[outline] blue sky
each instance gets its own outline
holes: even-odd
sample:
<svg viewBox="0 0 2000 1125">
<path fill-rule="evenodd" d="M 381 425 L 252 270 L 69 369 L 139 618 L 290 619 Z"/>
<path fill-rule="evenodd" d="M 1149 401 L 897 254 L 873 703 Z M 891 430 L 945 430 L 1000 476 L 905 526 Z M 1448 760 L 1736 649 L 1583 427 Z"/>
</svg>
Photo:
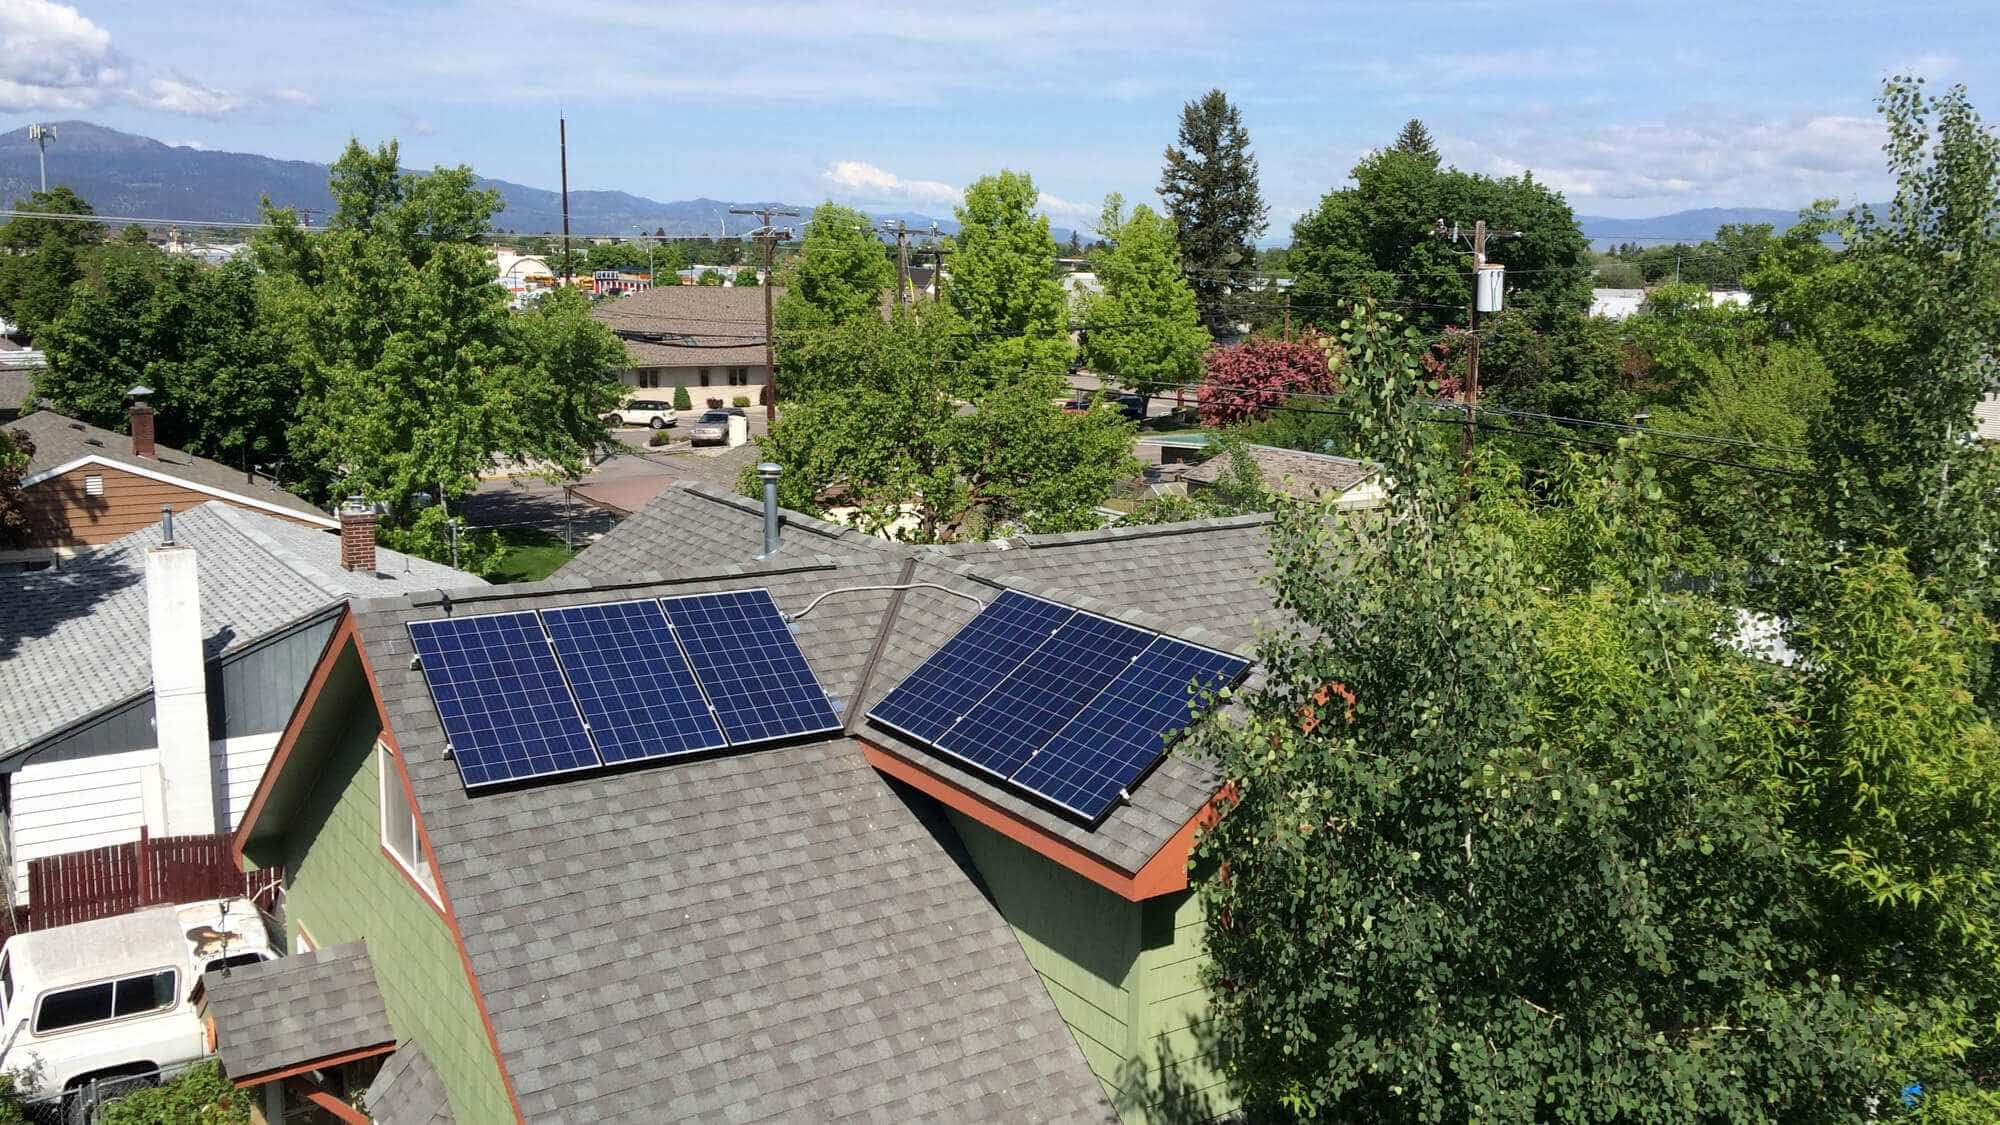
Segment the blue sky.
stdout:
<svg viewBox="0 0 2000 1125">
<path fill-rule="evenodd" d="M 401 139 L 407 164 L 470 163 L 482 174 L 553 188 L 557 107 L 569 117 L 571 185 L 654 196 L 844 202 L 944 214 L 965 181 L 1005 166 L 1032 172 L 1057 223 L 1088 222 L 1106 191 L 1150 201 L 1181 103 L 1219 85 L 1240 105 L 1261 165 L 1274 238 L 1412 115 L 1426 120 L 1449 163 L 1490 174 L 1531 170 L 1588 215 L 1640 216 L 1700 206 L 1798 206 L 1819 195 L 1881 197 L 1880 129 L 1870 101 L 1886 73 L 1915 69 L 1937 83 L 1965 81 L 1993 120 L 2000 115 L 2000 5 L 1983 2 L 1649 3 L 1492 0 L 1297 4 L 1100 0 L 952 5 L 502 0 L 479 3 L 324 0 L 320 3 L 0 0 L 0 126 L 75 116 L 175 142 L 324 162 L 351 136 Z"/>
</svg>

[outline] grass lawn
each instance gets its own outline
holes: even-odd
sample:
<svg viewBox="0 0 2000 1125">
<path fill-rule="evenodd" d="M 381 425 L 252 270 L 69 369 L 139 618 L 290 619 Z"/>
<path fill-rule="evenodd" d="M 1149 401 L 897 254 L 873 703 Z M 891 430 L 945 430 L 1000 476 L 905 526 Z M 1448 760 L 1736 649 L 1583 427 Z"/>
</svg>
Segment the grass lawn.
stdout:
<svg viewBox="0 0 2000 1125">
<path fill-rule="evenodd" d="M 533 582 L 547 577 L 572 556 L 561 536 L 534 528 L 503 528 L 499 532 L 504 548 L 488 578 L 495 583 Z"/>
</svg>

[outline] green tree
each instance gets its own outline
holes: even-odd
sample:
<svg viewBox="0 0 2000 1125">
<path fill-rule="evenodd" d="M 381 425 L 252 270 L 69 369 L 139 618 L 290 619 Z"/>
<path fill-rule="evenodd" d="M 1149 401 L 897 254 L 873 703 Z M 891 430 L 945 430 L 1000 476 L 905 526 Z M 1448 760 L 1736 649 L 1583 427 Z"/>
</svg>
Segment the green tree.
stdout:
<svg viewBox="0 0 2000 1125">
<path fill-rule="evenodd" d="M 95 286 L 80 287 L 68 310 L 44 333 L 49 365 L 36 376 L 36 392 L 62 413 L 108 428 L 123 430 L 128 420 L 127 392 L 137 384 L 151 387 L 160 441 L 237 467 L 269 464 L 285 454 L 287 430 L 297 413 L 297 373 L 271 323 L 267 285 L 247 259 L 210 267 L 182 257 L 153 261 L 146 257 L 107 256 Z"/>
<path fill-rule="evenodd" d="M 1393 147 L 1400 152 L 1428 159 L 1434 167 L 1439 163 L 1440 158 L 1429 131 L 1420 119 L 1410 118 L 1400 131 Z"/>
<path fill-rule="evenodd" d="M 757 287 L 761 284 L 757 269 L 750 267 L 745 267 L 735 272 L 733 283 L 736 287 Z"/>
<path fill-rule="evenodd" d="M 32 338 L 44 331 L 67 309 L 75 283 L 85 278 L 85 265 L 93 249 L 103 241 L 104 228 L 98 223 L 22 215 L 0 226 L 0 310 Z M 13 201 L 15 209 L 50 214 L 89 216 L 96 212 L 66 184 Z"/>
<path fill-rule="evenodd" d="M 1211 340 L 1201 325 L 1193 291 L 1181 270 L 1174 232 L 1168 221 L 1142 204 L 1127 218 L 1122 215 L 1122 199 L 1115 194 L 1107 198 L 1098 233 L 1111 244 L 1097 254 L 1094 265 L 1105 292 L 1085 300 L 1083 354 L 1091 368 L 1118 383 L 1147 396 L 1194 383 L 1202 374 L 1202 358 Z"/>
<path fill-rule="evenodd" d="M 697 277 L 696 284 L 700 286 L 719 287 L 723 285 L 723 275 L 715 269 L 704 269 Z"/>
<path fill-rule="evenodd" d="M 1004 171 L 980 178 L 966 189 L 964 204 L 955 211 L 960 226 L 947 298 L 974 340 L 966 361 L 975 385 L 987 386 L 1016 381 L 1050 398 L 1058 396 L 1071 354 L 1067 304 L 1055 271 L 1056 246 L 1046 217 L 1031 213 L 1039 194 L 1028 174 Z"/>
<path fill-rule="evenodd" d="M 1961 1056 L 1978 1035 L 1990 1037 L 1996 830 L 1990 729 L 1966 699 L 1965 633 L 1923 606 L 1893 558 L 1859 565 L 1815 619 L 1851 623 L 1821 634 L 1805 680 L 1754 663 L 1727 646 L 1714 605 L 1673 588 L 1657 487 L 1643 458 L 1618 457 L 1602 472 L 1573 476 L 1551 507 L 1489 493 L 1467 507 L 1423 433 L 1417 348 L 1367 313 L 1343 331 L 1357 425 L 1394 486 L 1384 518 L 1329 521 L 1314 507 L 1283 506 L 1273 532 L 1277 603 L 1296 625 L 1261 650 L 1269 681 L 1247 694 L 1242 719 L 1201 725 L 1197 745 L 1221 761 L 1232 802 L 1196 846 L 1213 1017 L 1206 1033 L 1246 1102 L 1336 1121 L 1864 1122 L 1914 1074 L 1943 1090 L 1963 1085 Z"/>
<path fill-rule="evenodd" d="M 810 512 L 847 507 L 858 526 L 923 542 L 965 541 L 1016 530 L 1047 532 L 1096 526 L 1096 510 L 1117 482 L 1138 470 L 1130 452 L 1131 426 L 1109 410 L 1065 415 L 1042 390 L 1022 381 L 987 383 L 969 371 L 964 359 L 977 345 L 948 307 L 926 305 L 921 312 L 903 312 L 886 321 L 866 317 L 820 335 L 816 360 L 835 375 L 825 383 L 795 387 L 781 422 L 758 442 L 765 457 L 786 467 L 779 490 L 785 505 Z"/>
<path fill-rule="evenodd" d="M 1485 219 L 1492 230 L 1516 232 L 1490 241 L 1489 258 L 1508 267 L 1507 305 L 1531 313 L 1538 331 L 1550 331 L 1564 313 L 1585 311 L 1589 298 L 1589 268 L 1582 263 L 1588 246 L 1563 196 L 1535 181 L 1530 173 L 1499 179 L 1439 167 L 1435 156 L 1389 148 L 1365 156 L 1352 170 L 1354 185 L 1331 192 L 1295 224 L 1289 260 L 1297 281 L 1291 296 L 1300 316 L 1321 324 L 1335 323 L 1355 301 L 1365 298 L 1407 309 L 1409 320 L 1431 331 L 1465 321 L 1471 298 L 1472 273 L 1467 244 L 1474 220 Z M 1437 223 L 1459 224 L 1461 239 L 1440 236 Z"/>
<path fill-rule="evenodd" d="M 676 411 L 690 411 L 692 407 L 691 399 L 686 384 L 677 384 L 674 390 L 673 399 L 673 406 Z"/>
<path fill-rule="evenodd" d="M 1166 148 L 1159 195 L 1173 220 L 1185 263 L 1192 276 L 1204 323 L 1215 338 L 1233 335 L 1229 299 L 1232 291 L 1241 288 L 1256 259 L 1254 240 L 1266 230 L 1268 212 L 1260 192 L 1257 164 L 1238 110 L 1220 89 L 1214 89 L 1183 107 L 1176 144 Z"/>
<path fill-rule="evenodd" d="M 32 528 L 31 512 L 25 500 L 21 484 L 36 447 L 25 430 L 10 431 L 0 430 L 0 544 L 17 548 L 27 544 Z"/>
</svg>

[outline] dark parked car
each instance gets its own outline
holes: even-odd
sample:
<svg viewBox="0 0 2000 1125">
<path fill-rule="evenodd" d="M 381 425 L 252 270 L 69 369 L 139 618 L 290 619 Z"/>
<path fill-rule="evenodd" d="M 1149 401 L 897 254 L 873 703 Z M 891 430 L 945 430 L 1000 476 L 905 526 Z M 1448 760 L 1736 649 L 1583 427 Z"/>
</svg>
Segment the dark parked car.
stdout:
<svg viewBox="0 0 2000 1125">
<path fill-rule="evenodd" d="M 1120 413 L 1129 420 L 1143 422 L 1146 417 L 1146 401 L 1144 397 L 1136 394 L 1122 394 L 1113 399 Z M 1065 401 L 1061 406 L 1062 411 L 1068 413 L 1083 413 L 1091 409 L 1096 398 L 1088 394 L 1080 393 L 1075 398 Z"/>
</svg>

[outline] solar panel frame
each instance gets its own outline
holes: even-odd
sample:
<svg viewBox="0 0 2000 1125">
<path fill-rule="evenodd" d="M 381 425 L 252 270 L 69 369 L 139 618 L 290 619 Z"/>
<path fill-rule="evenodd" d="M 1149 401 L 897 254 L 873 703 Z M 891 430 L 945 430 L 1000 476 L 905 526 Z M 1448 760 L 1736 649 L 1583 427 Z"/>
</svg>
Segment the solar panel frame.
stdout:
<svg viewBox="0 0 2000 1125">
<path fill-rule="evenodd" d="M 530 610 L 409 621 L 405 625 L 461 779 L 467 790 L 600 768 L 604 764 L 583 720 L 582 712 L 536 614 Z M 485 639 L 474 647 L 464 643 L 467 636 Z M 474 699 L 491 701 L 484 708 L 468 706 Z M 498 674 L 503 658 L 508 670 Z M 526 674 L 514 665 L 527 664 Z"/>
<path fill-rule="evenodd" d="M 1017 786 L 1094 823 L 1165 758 L 1171 740 L 1200 716 L 1189 708 L 1200 696 L 1188 690 L 1217 692 L 1234 686 L 1249 669 L 1248 659 L 1160 633 L 1137 658 L 1029 757 L 1009 780 Z M 1163 706 L 1170 697 L 1179 701 L 1172 709 Z M 1168 684 L 1178 685 L 1179 691 L 1169 695 Z"/>
<path fill-rule="evenodd" d="M 608 766 L 724 749 L 728 744 L 714 711 L 657 598 L 542 608 L 537 611 L 601 758 Z"/>
<path fill-rule="evenodd" d="M 1080 612 L 1071 607 L 1017 591 L 1004 590 L 883 697 L 868 711 L 869 720 L 920 742 L 933 745 L 1064 624 Z"/>
<path fill-rule="evenodd" d="M 659 603 L 731 747 L 843 730 L 843 725 L 826 692 L 781 616 L 767 587 L 662 597 Z"/>
<path fill-rule="evenodd" d="M 1151 643 L 1157 634 L 1096 614 L 1078 610 L 1014 668 L 932 745 L 1002 780 L 1012 780 L 1016 772 L 1079 711 L 1120 675 Z"/>
</svg>

